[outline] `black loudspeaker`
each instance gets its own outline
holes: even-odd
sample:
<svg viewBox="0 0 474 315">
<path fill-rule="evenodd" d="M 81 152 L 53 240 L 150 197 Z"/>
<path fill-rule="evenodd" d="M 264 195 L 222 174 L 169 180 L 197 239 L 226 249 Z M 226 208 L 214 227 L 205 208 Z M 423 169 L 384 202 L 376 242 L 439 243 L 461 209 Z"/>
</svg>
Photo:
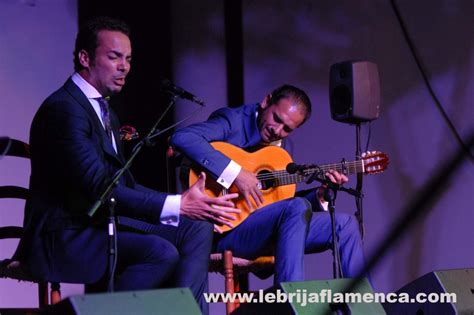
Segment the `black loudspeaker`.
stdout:
<svg viewBox="0 0 474 315">
<path fill-rule="evenodd" d="M 379 114 L 380 98 L 380 88 L 377 64 L 366 61 L 346 61 L 337 64 L 333 64 L 330 69 L 330 77 L 329 92 L 331 112 L 332 118 L 337 121 L 354 124 L 373 120 L 378 118 Z"/>
<path fill-rule="evenodd" d="M 178 314 L 183 315 L 194 314 L 198 315 L 202 314 L 198 305 L 194 299 L 191 292 L 188 288 L 180 288 L 176 289 L 166 289 L 124 292 L 110 293 L 88 294 L 80 296 L 72 296 L 46 309 L 42 314 L 51 315 L 149 315 L 154 314 L 173 315 Z"/>
<path fill-rule="evenodd" d="M 444 270 L 431 272 L 413 281 L 396 292 L 399 295 L 407 293 L 411 301 L 408 303 L 385 303 L 384 306 L 388 315 L 429 315 L 474 314 L 474 269 L 456 269 L 452 270 Z M 444 298 L 447 301 L 455 295 L 456 302 L 447 302 L 443 303 L 434 301 L 441 298 L 440 294 L 450 294 Z M 421 293 L 424 295 L 421 297 L 427 301 L 423 303 L 417 302 L 415 300 L 416 295 Z M 430 301 L 430 294 L 432 300 Z"/>
<path fill-rule="evenodd" d="M 296 282 L 284 282 L 280 284 L 262 292 L 256 292 L 254 298 L 254 303 L 243 303 L 231 314 L 236 315 L 290 315 L 339 314 L 364 315 L 381 315 L 386 314 L 381 304 L 373 302 L 369 303 L 362 302 L 365 294 L 374 295 L 374 291 L 367 279 L 363 279 L 356 289 L 348 293 L 354 299 L 352 304 L 346 299 L 347 304 L 336 304 L 341 297 L 345 289 L 351 281 L 351 279 L 335 279 L 333 280 L 327 280 Z M 273 294 L 273 302 L 268 300 L 269 294 Z"/>
</svg>

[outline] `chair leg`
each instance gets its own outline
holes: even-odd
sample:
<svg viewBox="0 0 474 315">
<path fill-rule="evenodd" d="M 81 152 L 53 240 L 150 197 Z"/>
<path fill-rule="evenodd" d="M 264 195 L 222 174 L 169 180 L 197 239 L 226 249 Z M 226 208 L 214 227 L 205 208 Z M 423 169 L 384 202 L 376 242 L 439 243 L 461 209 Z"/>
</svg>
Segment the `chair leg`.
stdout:
<svg viewBox="0 0 474 315">
<path fill-rule="evenodd" d="M 56 304 L 60 302 L 61 298 L 60 284 L 58 283 L 51 283 L 51 293 L 50 300 L 52 305 Z"/>
<path fill-rule="evenodd" d="M 225 287 L 225 293 L 229 294 L 233 294 L 235 293 L 234 288 L 235 290 L 234 283 L 233 260 L 233 258 L 232 251 L 228 250 L 227 249 L 224 253 L 224 265 Z M 229 315 L 235 310 L 237 306 L 236 304 L 229 301 L 226 304 L 226 314 Z"/>
<path fill-rule="evenodd" d="M 40 309 L 44 308 L 45 307 L 49 304 L 48 291 L 48 283 L 46 282 L 39 282 L 38 285 L 38 302 Z"/>
</svg>

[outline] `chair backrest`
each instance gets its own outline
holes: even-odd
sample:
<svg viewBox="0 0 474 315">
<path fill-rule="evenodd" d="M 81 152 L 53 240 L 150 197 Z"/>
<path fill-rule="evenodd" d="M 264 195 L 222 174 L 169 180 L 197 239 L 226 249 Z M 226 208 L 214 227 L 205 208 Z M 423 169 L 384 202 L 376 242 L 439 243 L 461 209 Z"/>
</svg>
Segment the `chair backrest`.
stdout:
<svg viewBox="0 0 474 315">
<path fill-rule="evenodd" d="M 34 279 L 23 265 L 18 261 L 11 259 L 1 259 L 6 257 L 0 257 L 0 276 L 13 279 L 34 282 L 38 283 L 38 297 L 39 307 L 42 308 L 50 303 L 54 304 L 59 302 L 61 298 L 60 291 L 60 283 L 51 283 L 51 288 L 50 297 L 48 297 L 48 283 Z M 5 137 L 0 137 L 0 163 L 3 156 L 8 156 L 29 159 L 30 155 L 29 145 L 21 140 L 12 139 Z M 4 199 L 11 198 L 25 200 L 28 198 L 29 190 L 23 187 L 7 185 L 5 186 L 0 186 L 0 199 Z M 21 239 L 23 232 L 23 227 L 19 226 L 0 226 L 0 240 L 5 239 Z M 18 314 L 28 313 L 37 313 L 39 309 L 15 309 Z M 3 209 L 0 205 L 0 213 L 9 209 Z M 0 309 L 0 314 L 3 314 L 2 309 Z M 19 310 L 27 310 L 24 312 Z"/>
<path fill-rule="evenodd" d="M 17 157 L 28 158 L 29 160 L 30 156 L 29 145 L 21 140 L 13 139 L 6 137 L 0 137 L 0 157 L 7 156 L 15 156 Z"/>
<path fill-rule="evenodd" d="M 5 156 L 10 156 L 23 158 L 30 159 L 29 145 L 21 140 L 11 139 L 3 136 L 0 140 L 0 158 L 3 158 Z M 7 185 L 5 186 L 0 186 L 0 199 L 12 198 L 17 199 L 21 199 L 26 200 L 28 196 L 28 189 L 23 187 Z M 21 238 L 22 234 L 22 227 L 18 226 L 2 226 L 0 229 L 0 239 L 17 238 Z M 3 209 L 0 206 L 0 211 L 7 211 L 9 210 Z"/>
</svg>

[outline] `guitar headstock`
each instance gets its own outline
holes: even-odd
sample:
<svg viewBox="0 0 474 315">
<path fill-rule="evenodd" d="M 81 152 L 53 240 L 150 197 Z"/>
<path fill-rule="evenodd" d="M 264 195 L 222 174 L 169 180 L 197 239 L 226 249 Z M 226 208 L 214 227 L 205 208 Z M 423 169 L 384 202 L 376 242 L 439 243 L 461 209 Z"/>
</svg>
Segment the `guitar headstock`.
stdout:
<svg viewBox="0 0 474 315">
<path fill-rule="evenodd" d="M 361 159 L 363 161 L 364 167 L 364 173 L 371 174 L 381 173 L 382 172 L 387 169 L 389 163 L 389 159 L 387 155 L 385 153 L 378 151 L 367 151 L 362 154 Z"/>
</svg>

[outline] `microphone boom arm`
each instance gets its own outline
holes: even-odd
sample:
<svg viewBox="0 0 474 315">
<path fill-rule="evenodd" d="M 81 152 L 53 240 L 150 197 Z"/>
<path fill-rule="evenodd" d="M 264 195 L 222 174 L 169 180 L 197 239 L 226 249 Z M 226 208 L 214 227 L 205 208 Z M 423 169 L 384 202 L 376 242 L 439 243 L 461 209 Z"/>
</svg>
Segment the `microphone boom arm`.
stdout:
<svg viewBox="0 0 474 315">
<path fill-rule="evenodd" d="M 317 181 L 329 188 L 335 191 L 343 191 L 353 196 L 363 198 L 364 196 L 362 192 L 352 188 L 346 188 L 339 184 L 335 183 L 328 179 L 324 174 L 324 170 L 316 164 L 306 165 L 298 165 L 294 163 L 289 163 L 286 168 L 287 172 L 291 174 L 297 173 L 303 176 L 309 176 L 306 180 L 306 184 L 310 184 L 314 181 Z M 343 159 L 343 170 L 345 167 L 345 162 Z M 309 173 L 304 171 L 309 171 L 308 170 L 312 171 Z"/>
</svg>

